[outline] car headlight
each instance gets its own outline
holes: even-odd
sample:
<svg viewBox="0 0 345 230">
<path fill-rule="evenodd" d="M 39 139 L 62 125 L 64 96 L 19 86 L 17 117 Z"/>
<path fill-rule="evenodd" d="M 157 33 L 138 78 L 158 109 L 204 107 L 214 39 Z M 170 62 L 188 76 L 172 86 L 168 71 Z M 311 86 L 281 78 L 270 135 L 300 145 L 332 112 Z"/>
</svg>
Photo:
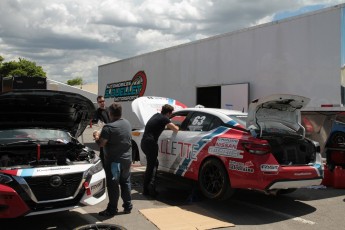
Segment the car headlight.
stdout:
<svg viewBox="0 0 345 230">
<path fill-rule="evenodd" d="M 89 169 L 89 174 L 92 175 L 93 175 L 99 172 L 103 169 L 103 166 L 101 160 L 99 159 L 97 163 Z"/>
<path fill-rule="evenodd" d="M 13 179 L 9 176 L 2 174 L 0 174 L 0 184 L 6 184 L 11 182 L 12 180 Z"/>
</svg>

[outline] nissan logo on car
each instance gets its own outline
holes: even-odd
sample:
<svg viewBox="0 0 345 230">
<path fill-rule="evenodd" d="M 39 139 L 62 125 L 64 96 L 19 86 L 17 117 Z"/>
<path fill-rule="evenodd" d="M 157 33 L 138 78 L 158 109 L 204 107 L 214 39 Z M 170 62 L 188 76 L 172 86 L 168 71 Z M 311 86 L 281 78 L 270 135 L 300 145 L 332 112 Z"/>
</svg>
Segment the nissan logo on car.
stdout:
<svg viewBox="0 0 345 230">
<path fill-rule="evenodd" d="M 49 181 L 50 185 L 55 188 L 59 187 L 62 183 L 62 180 L 60 176 L 54 175 L 56 176 L 52 176 Z"/>
</svg>

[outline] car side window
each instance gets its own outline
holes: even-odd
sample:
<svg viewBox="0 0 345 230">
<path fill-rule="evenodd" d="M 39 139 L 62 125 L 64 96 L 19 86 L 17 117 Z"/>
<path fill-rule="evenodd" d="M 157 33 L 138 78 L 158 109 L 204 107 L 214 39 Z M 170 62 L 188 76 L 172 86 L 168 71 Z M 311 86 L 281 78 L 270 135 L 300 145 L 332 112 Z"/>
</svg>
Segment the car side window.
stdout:
<svg viewBox="0 0 345 230">
<path fill-rule="evenodd" d="M 214 117 L 214 118 L 210 124 L 209 126 L 209 130 L 211 130 L 217 128 L 223 124 L 223 123 L 218 117 Z"/>
<path fill-rule="evenodd" d="M 216 118 L 212 115 L 204 113 L 196 112 L 191 117 L 187 126 L 187 130 L 192 131 L 209 131 L 211 122 Z"/>
<path fill-rule="evenodd" d="M 178 112 L 180 113 L 173 114 L 170 118 L 171 122 L 179 127 L 180 130 L 183 130 L 184 124 L 187 119 L 186 119 L 188 115 L 188 112 Z"/>
</svg>

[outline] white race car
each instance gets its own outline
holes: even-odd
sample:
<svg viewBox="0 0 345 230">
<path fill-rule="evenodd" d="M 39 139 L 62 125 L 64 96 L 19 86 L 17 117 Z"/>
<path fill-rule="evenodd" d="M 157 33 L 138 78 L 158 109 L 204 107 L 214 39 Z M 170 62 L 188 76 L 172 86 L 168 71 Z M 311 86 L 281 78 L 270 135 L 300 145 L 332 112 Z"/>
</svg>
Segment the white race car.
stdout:
<svg viewBox="0 0 345 230">
<path fill-rule="evenodd" d="M 77 138 L 81 135 L 90 121 L 95 109 L 93 103 L 82 95 L 67 92 L 43 90 L 19 90 L 0 94 L 0 218 L 11 218 L 48 213 L 72 209 L 80 206 L 97 204 L 106 198 L 105 187 L 105 173 L 101 161 L 94 151 L 80 143 Z"/>
<path fill-rule="evenodd" d="M 170 104 L 176 108 L 170 120 L 181 128 L 177 133 L 165 129 L 158 140 L 159 150 L 158 158 L 159 162 L 159 170 L 197 181 L 200 189 L 204 196 L 211 199 L 225 199 L 231 196 L 236 189 L 252 189 L 262 191 L 269 194 L 277 194 L 288 193 L 305 186 L 320 185 L 323 177 L 323 168 L 319 144 L 305 137 L 305 129 L 300 123 L 300 109 L 309 102 L 309 98 L 293 95 L 273 95 L 250 103 L 248 114 L 232 110 L 205 108 L 188 108 L 175 100 L 166 98 L 154 97 L 141 97 L 133 101 L 132 106 L 133 111 L 144 125 L 153 114 L 159 111 L 163 104 Z M 132 138 L 135 143 L 133 149 L 137 148 L 141 164 L 146 165 L 146 159 L 140 147 L 140 143 L 144 129 L 133 131 Z"/>
</svg>

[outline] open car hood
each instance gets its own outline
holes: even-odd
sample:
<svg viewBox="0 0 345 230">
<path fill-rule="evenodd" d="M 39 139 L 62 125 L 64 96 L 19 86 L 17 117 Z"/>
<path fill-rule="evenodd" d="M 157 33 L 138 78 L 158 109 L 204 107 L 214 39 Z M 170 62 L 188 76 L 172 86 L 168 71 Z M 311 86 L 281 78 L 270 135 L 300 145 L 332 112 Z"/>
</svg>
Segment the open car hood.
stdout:
<svg viewBox="0 0 345 230">
<path fill-rule="evenodd" d="M 283 124 L 296 131 L 301 128 L 301 117 L 300 110 L 304 107 L 309 103 L 310 99 L 302 96 L 285 94 L 277 94 L 258 99 L 253 101 L 249 106 L 247 121 L 246 125 L 248 129 L 264 129 L 266 123 L 270 122 L 274 122 Z"/>
<path fill-rule="evenodd" d="M 20 128 L 33 128 L 31 127 L 58 129 L 65 130 L 71 133 L 72 136 L 77 137 L 81 135 L 90 121 L 94 113 L 95 108 L 92 102 L 87 98 L 81 95 L 69 92 L 45 90 L 16 90 L 0 94 L 0 127 L 5 129 Z"/>
<path fill-rule="evenodd" d="M 169 98 L 162 97 L 148 96 L 144 96 L 138 98 L 133 101 L 131 105 L 132 107 L 132 111 L 135 113 L 139 120 L 142 125 L 146 125 L 147 122 L 155 113 L 160 112 L 163 105 L 168 104 L 174 107 L 174 111 L 178 111 L 178 110 L 183 108 L 187 108 L 187 106 L 180 102 L 176 100 Z"/>
</svg>

